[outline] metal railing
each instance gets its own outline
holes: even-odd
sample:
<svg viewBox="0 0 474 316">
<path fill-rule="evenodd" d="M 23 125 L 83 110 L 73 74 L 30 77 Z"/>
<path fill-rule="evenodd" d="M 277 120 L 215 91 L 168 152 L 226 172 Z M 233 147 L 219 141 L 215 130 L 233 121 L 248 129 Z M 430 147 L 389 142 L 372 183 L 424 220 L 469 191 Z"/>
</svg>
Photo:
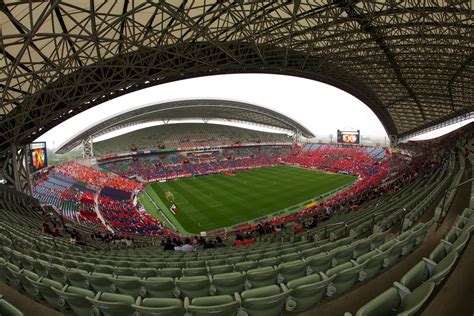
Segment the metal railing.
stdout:
<svg viewBox="0 0 474 316">
<path fill-rule="evenodd" d="M 328 237 L 327 234 L 328 227 L 340 226 L 344 225 L 345 227 L 346 228 L 347 228 L 347 224 L 343 221 L 341 222 L 340 222 L 329 224 L 324 227 L 324 231 L 323 236 L 324 239 Z"/>
<path fill-rule="evenodd" d="M 446 202 L 448 193 L 449 192 L 458 188 L 474 180 L 474 177 L 446 189 L 440 204 L 441 204 L 441 208 L 439 216 L 437 223 L 436 229 L 437 231 L 446 217 L 449 210 L 445 210 L 446 206 Z"/>
<path fill-rule="evenodd" d="M 402 210 L 401 230 L 401 232 L 403 231 L 403 227 L 405 219 L 407 212 L 406 208 L 402 208 L 398 209 L 390 209 L 382 211 L 375 213 L 372 215 L 371 226 L 372 233 L 375 233 L 375 230 L 374 232 L 376 218 L 381 215 L 391 212 L 392 213 L 397 211 L 398 210 Z"/>
</svg>

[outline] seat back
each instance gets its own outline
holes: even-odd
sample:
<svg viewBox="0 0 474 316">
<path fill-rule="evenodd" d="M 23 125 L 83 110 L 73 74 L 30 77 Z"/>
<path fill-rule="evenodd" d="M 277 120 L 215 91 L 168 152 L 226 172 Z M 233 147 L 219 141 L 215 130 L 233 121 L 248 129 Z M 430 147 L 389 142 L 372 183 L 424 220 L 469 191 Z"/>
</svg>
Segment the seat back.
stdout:
<svg viewBox="0 0 474 316">
<path fill-rule="evenodd" d="M 387 315 L 392 315 L 395 307 L 399 305 L 400 300 L 397 291 L 398 290 L 392 287 L 380 294 L 364 305 L 356 312 L 356 316 L 364 316 Z"/>
<path fill-rule="evenodd" d="M 182 277 L 175 282 L 180 291 L 180 295 L 183 297 L 187 297 L 191 298 L 209 296 L 210 294 L 210 279 L 206 276 L 191 276 L 187 277 Z"/>
<path fill-rule="evenodd" d="M 364 265 L 360 265 L 356 263 L 349 262 L 335 267 L 327 271 L 327 275 L 334 278 L 331 283 L 334 287 L 336 291 L 328 292 L 328 295 L 339 295 L 345 292 L 354 285 L 359 276 L 359 272 L 363 270 Z"/>
<path fill-rule="evenodd" d="M 59 298 L 58 303 L 59 307 L 62 309 L 67 305 L 76 315 L 81 316 L 89 316 L 91 313 L 91 308 L 92 304 L 85 298 L 87 297 L 94 298 L 95 295 L 93 291 L 88 290 L 81 288 L 69 286 L 64 290 L 62 289 L 60 290 L 53 288 Z"/>
<path fill-rule="evenodd" d="M 135 304 L 131 305 L 133 309 L 141 315 L 145 316 L 152 315 L 168 316 L 183 315 L 185 313 L 181 299 L 171 298 L 144 298 L 142 301 L 140 297 Z"/>
<path fill-rule="evenodd" d="M 278 283 L 277 282 L 278 269 L 275 269 L 271 267 L 263 267 L 265 268 L 260 268 L 247 271 L 247 275 L 248 285 L 249 283 L 252 288 L 262 287 L 274 284 Z"/>
<path fill-rule="evenodd" d="M 232 295 L 237 292 L 237 293 L 241 293 L 244 289 L 245 285 L 245 275 L 239 272 L 231 272 L 233 273 L 218 274 L 213 277 L 213 282 L 212 282 L 217 294 L 221 295 L 225 294 Z"/>
<path fill-rule="evenodd" d="M 279 265 L 279 271 L 285 282 L 287 282 L 295 279 L 300 278 L 306 275 L 306 271 L 308 266 L 308 262 L 304 261 L 296 260 L 289 262 L 283 263 Z"/>
<path fill-rule="evenodd" d="M 331 267 L 332 259 L 333 254 L 329 253 L 321 253 L 307 258 L 306 261 L 308 262 L 311 272 L 314 273 L 322 272 L 326 271 Z"/>
<path fill-rule="evenodd" d="M 98 293 L 95 298 L 85 297 L 94 307 L 96 310 L 100 311 L 101 315 L 110 316 L 127 316 L 131 315 L 134 311 L 131 305 L 135 303 L 135 299 L 131 296 L 122 294 L 109 293 Z"/>
<path fill-rule="evenodd" d="M 23 316 L 24 314 L 17 308 L 13 305 L 11 304 L 7 301 L 3 299 L 0 299 L 0 315 L 11 316 Z"/>
<path fill-rule="evenodd" d="M 285 306 L 286 300 L 291 293 L 291 291 L 282 291 L 280 287 L 276 285 L 273 285 L 249 290 L 242 292 L 242 306 L 249 316 L 272 316 L 281 315 Z"/>
<path fill-rule="evenodd" d="M 151 277 L 144 280 L 139 281 L 142 286 L 140 290 L 141 297 L 142 296 L 157 298 L 175 298 L 175 286 L 173 278 L 167 277 Z"/>
<path fill-rule="evenodd" d="M 414 290 L 407 296 L 403 299 L 397 311 L 398 315 L 414 315 L 423 305 L 427 301 L 434 289 L 435 284 L 431 282 L 425 282 Z"/>
<path fill-rule="evenodd" d="M 239 302 L 233 300 L 232 296 L 228 295 L 218 295 L 220 296 L 203 297 L 199 298 L 195 298 L 191 301 L 191 305 L 188 306 L 188 311 L 191 315 L 196 316 L 221 315 L 235 315 L 239 307 Z"/>
<path fill-rule="evenodd" d="M 307 276 L 290 281 L 287 284 L 288 288 L 293 291 L 291 295 L 296 304 L 292 306 L 287 305 L 286 310 L 290 312 L 294 312 L 299 313 L 306 310 L 313 308 L 319 305 L 320 301 L 325 293 L 327 287 L 331 280 L 332 279 L 325 279 L 323 280 L 319 274 L 313 274 L 308 276 Z"/>
</svg>

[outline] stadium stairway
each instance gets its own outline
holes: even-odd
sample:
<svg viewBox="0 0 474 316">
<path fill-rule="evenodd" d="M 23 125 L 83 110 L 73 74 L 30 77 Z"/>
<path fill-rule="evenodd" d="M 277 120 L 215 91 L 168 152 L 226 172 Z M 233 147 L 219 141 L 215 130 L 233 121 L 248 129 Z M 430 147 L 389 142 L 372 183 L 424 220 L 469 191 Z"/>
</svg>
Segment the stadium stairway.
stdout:
<svg viewBox="0 0 474 316">
<path fill-rule="evenodd" d="M 432 226 L 426 238 L 419 248 L 398 262 L 386 271 L 380 274 L 367 283 L 358 285 L 346 294 L 338 298 L 321 302 L 321 306 L 316 309 L 307 311 L 298 315 L 305 316 L 316 315 L 321 316 L 344 315 L 345 311 L 354 314 L 359 308 L 375 297 L 374 293 L 382 293 L 398 281 L 414 266 L 424 257 L 428 257 L 433 249 L 439 244 L 440 240 L 445 236 L 464 209 L 470 207 L 469 202 L 471 194 L 471 183 L 467 183 L 458 189 L 451 206 L 440 228 L 436 231 L 436 225 Z M 427 316 L 450 315 L 472 315 L 474 310 L 472 297 L 473 289 L 473 273 L 472 266 L 474 258 L 473 242 L 471 241 L 468 248 L 452 274 L 436 296 L 432 296 L 429 304 L 422 314 Z M 472 177 L 471 165 L 466 162 L 466 168 L 461 181 L 464 181 Z M 434 206 L 422 218 L 422 222 L 433 216 Z"/>
</svg>

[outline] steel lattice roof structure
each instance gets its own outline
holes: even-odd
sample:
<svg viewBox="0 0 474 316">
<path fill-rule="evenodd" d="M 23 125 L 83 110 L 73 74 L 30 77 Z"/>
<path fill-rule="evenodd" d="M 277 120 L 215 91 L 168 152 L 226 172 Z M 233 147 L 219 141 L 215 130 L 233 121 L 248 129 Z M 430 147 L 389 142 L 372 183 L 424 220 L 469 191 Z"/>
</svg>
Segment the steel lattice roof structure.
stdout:
<svg viewBox="0 0 474 316">
<path fill-rule="evenodd" d="M 231 100 L 209 99 L 192 99 L 188 100 L 180 100 L 160 103 L 128 110 L 122 112 L 95 123 L 89 126 L 82 131 L 76 134 L 59 146 L 56 153 L 61 154 L 66 153 L 80 145 L 83 140 L 96 138 L 111 132 L 128 127 L 146 123 L 162 121 L 166 123 L 171 120 L 186 120 L 201 119 L 205 122 L 211 119 L 215 119 L 236 122 L 241 122 L 260 125 L 294 132 L 306 137 L 314 137 L 311 131 L 299 123 L 288 117 L 275 111 L 257 105 Z"/>
<path fill-rule="evenodd" d="M 280 1 L 173 1 L 151 0 L 93 1 L 78 0 L 24 1 L 0 0 L 0 153 L 8 151 L 9 146 L 27 144 L 58 124 L 82 111 L 118 96 L 150 86 L 182 79 L 217 74 L 258 72 L 292 75 L 322 81 L 347 91 L 367 104 L 379 118 L 389 135 L 402 137 L 473 111 L 474 69 L 473 3 L 469 0 L 379 1 L 336 0 Z"/>
</svg>

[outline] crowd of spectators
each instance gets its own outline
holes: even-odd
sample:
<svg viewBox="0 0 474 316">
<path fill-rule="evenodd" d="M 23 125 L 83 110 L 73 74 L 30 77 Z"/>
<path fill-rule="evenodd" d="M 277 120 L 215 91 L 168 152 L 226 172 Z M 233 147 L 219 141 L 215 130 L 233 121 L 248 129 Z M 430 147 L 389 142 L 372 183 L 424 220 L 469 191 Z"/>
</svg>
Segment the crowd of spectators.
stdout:
<svg viewBox="0 0 474 316">
<path fill-rule="evenodd" d="M 297 164 L 306 168 L 314 168 L 319 170 L 323 170 L 331 172 L 341 172 L 348 173 L 362 177 L 369 176 L 378 173 L 378 167 L 380 163 L 380 159 L 376 159 L 365 150 L 365 148 L 352 147 L 345 147 L 338 145 L 325 144 L 327 145 L 322 145 L 313 150 L 306 150 L 303 148 L 296 147 L 291 153 L 286 160 L 288 163 Z"/>
<path fill-rule="evenodd" d="M 173 251 L 190 252 L 195 251 L 199 248 L 203 249 L 207 249 L 223 247 L 225 246 L 222 239 L 218 235 L 215 239 L 211 239 L 203 237 L 194 236 L 193 238 L 185 238 L 184 242 L 179 238 L 175 237 L 175 238 L 168 237 L 161 240 L 161 245 L 165 251 Z"/>
<path fill-rule="evenodd" d="M 105 173 L 90 167 L 85 166 L 72 161 L 55 167 L 56 171 L 74 179 L 80 181 L 89 185 L 98 187 L 102 187 L 106 186 L 125 191 L 131 192 L 136 190 L 142 188 L 142 186 L 139 182 L 122 177 L 119 177 L 111 173 Z"/>
<path fill-rule="evenodd" d="M 102 167 L 122 176 L 123 177 L 138 177 L 146 181 L 152 181 L 205 174 L 230 171 L 240 169 L 244 169 L 262 166 L 271 166 L 277 164 L 280 158 L 288 154 L 290 146 L 256 146 L 258 147 L 236 148 L 224 150 L 220 153 L 217 152 L 206 156 L 184 156 L 173 154 L 166 156 L 154 155 L 142 156 L 138 156 L 126 160 L 122 160 L 101 164 Z"/>
<path fill-rule="evenodd" d="M 154 217 L 145 212 L 138 211 L 131 200 L 117 200 L 107 196 L 100 195 L 98 199 L 98 204 L 99 210 L 107 224 L 111 226 L 113 230 L 119 234 L 142 235 L 155 235 L 160 233 L 163 228 L 162 223 Z"/>
</svg>

